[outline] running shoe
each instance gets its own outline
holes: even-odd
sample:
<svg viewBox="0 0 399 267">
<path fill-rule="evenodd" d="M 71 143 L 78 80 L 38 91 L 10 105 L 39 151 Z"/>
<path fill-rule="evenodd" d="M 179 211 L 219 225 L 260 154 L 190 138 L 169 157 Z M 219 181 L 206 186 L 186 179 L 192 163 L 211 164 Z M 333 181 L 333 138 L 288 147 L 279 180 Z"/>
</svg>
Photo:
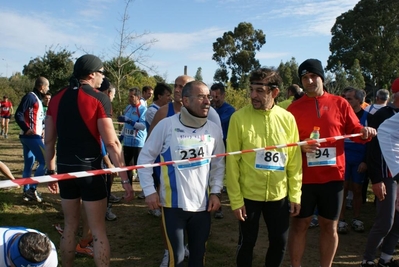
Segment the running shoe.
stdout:
<svg viewBox="0 0 399 267">
<path fill-rule="evenodd" d="M 119 203 L 121 201 L 122 197 L 118 197 L 112 194 L 111 194 L 109 198 L 109 202 L 112 203 Z"/>
<path fill-rule="evenodd" d="M 53 224 L 53 226 L 57 231 L 61 236 L 63 233 L 63 229 L 61 225 L 59 224 Z"/>
<path fill-rule="evenodd" d="M 314 228 L 319 226 L 318 220 L 318 216 L 317 215 L 313 215 L 312 219 L 309 226 L 310 229 Z"/>
<path fill-rule="evenodd" d="M 399 266 L 398 262 L 393 260 L 393 258 L 388 262 L 383 261 L 385 260 L 380 259 L 378 262 L 377 266 L 380 267 L 399 267 Z"/>
<path fill-rule="evenodd" d="M 160 209 L 156 209 L 154 210 L 148 210 L 148 214 L 152 215 L 156 217 L 161 217 L 162 215 L 162 213 Z"/>
<path fill-rule="evenodd" d="M 219 210 L 215 212 L 214 217 L 216 219 L 220 219 L 224 218 L 224 217 L 223 213 L 221 209 L 219 209 Z"/>
<path fill-rule="evenodd" d="M 346 209 L 348 210 L 352 210 L 353 207 L 352 202 L 354 200 L 350 199 L 346 199 Z"/>
<path fill-rule="evenodd" d="M 357 219 L 353 219 L 351 225 L 352 229 L 356 232 L 362 233 L 363 231 L 364 233 L 364 223 L 361 221 Z"/>
<path fill-rule="evenodd" d="M 41 201 L 42 203 L 42 199 L 39 195 L 38 191 L 36 189 L 32 188 L 31 188 L 26 191 L 25 191 L 24 195 L 24 199 L 25 201 L 25 197 L 31 199 L 29 200 L 34 200 L 40 203 Z"/>
<path fill-rule="evenodd" d="M 168 250 L 165 250 L 162 261 L 159 267 L 168 267 L 169 265 L 169 254 Z"/>
<path fill-rule="evenodd" d="M 184 250 L 185 248 L 184 254 L 185 258 L 188 258 L 190 253 L 189 254 L 189 249 L 188 244 L 186 244 Z"/>
<path fill-rule="evenodd" d="M 338 224 L 338 228 L 337 232 L 340 234 L 344 234 L 348 233 L 348 225 L 345 221 L 341 221 L 341 219 Z"/>
<path fill-rule="evenodd" d="M 93 247 L 92 246 L 80 247 L 82 246 L 78 243 L 75 250 L 75 254 L 77 255 L 84 256 L 93 257 L 94 253 Z"/>
<path fill-rule="evenodd" d="M 112 211 L 112 207 L 110 203 L 107 208 L 106 215 L 106 220 L 109 221 L 113 221 L 117 219 L 117 217 Z"/>
<path fill-rule="evenodd" d="M 362 262 L 360 266 L 363 267 L 375 267 L 375 265 L 374 261 L 365 261 L 367 262 Z"/>
</svg>

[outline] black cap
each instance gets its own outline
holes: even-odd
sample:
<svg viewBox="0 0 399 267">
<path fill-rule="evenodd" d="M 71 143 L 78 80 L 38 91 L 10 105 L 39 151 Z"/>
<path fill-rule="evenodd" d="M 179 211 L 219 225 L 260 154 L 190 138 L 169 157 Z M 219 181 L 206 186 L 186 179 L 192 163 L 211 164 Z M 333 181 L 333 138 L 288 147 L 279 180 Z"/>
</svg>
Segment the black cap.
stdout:
<svg viewBox="0 0 399 267">
<path fill-rule="evenodd" d="M 103 64 L 101 60 L 97 57 L 93 55 L 89 54 L 86 54 L 77 59 L 77 60 L 74 65 L 74 71 L 73 73 L 76 78 L 81 78 L 89 74 L 97 71 L 103 68 Z"/>
<path fill-rule="evenodd" d="M 103 92 L 109 89 L 110 87 L 110 82 L 108 78 L 106 76 L 105 78 L 104 76 L 103 81 L 100 87 L 100 88 L 97 89 L 102 92 Z"/>
<path fill-rule="evenodd" d="M 320 61 L 316 59 L 307 59 L 299 66 L 298 70 L 298 74 L 300 81 L 302 77 L 308 73 L 313 73 L 321 77 L 321 78 L 324 83 L 324 71 L 322 65 Z"/>
</svg>

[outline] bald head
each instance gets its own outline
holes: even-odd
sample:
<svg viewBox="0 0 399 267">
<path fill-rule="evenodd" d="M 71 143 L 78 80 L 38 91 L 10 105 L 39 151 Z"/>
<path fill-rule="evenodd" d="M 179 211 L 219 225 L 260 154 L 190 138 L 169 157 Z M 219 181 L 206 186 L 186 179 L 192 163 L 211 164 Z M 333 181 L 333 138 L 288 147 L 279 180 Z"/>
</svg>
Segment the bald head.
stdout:
<svg viewBox="0 0 399 267">
<path fill-rule="evenodd" d="M 48 92 L 49 88 L 49 82 L 47 78 L 43 77 L 38 77 L 35 82 L 35 89 L 44 95 L 45 94 Z"/>
<path fill-rule="evenodd" d="M 178 76 L 175 80 L 173 96 L 174 94 L 174 101 L 178 102 L 182 102 L 182 90 L 183 88 L 187 83 L 196 80 L 192 77 L 187 75 L 180 75 L 182 76 Z"/>
</svg>

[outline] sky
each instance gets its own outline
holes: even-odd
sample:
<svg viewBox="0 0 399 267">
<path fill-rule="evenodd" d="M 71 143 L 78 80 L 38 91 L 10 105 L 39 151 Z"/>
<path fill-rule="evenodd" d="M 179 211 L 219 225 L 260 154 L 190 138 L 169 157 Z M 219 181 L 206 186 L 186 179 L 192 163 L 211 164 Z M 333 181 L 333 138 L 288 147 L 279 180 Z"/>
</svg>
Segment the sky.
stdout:
<svg viewBox="0 0 399 267">
<path fill-rule="evenodd" d="M 241 22 L 250 22 L 255 29 L 262 30 L 266 35 L 266 43 L 256 55 L 262 66 L 278 66 L 281 62 L 285 63 L 294 57 L 298 64 L 309 58 L 319 58 L 325 68 L 330 52 L 331 30 L 337 16 L 354 8 L 359 0 L 139 0 L 133 0 L 129 6 L 128 11 L 129 18 L 126 22 L 126 32 L 136 37 L 127 51 L 133 51 L 138 45 L 155 40 L 146 52 L 134 53 L 142 63 L 141 68 L 146 69 L 150 75 L 159 75 L 172 83 L 177 76 L 184 74 L 184 66 L 187 66 L 187 74 L 194 76 L 198 68 L 202 68 L 203 80 L 210 86 L 213 82 L 213 76 L 218 66 L 212 59 L 213 49 L 212 43 L 225 32 L 232 31 Z M 58 51 L 65 49 L 72 52 L 74 60 L 87 52 L 96 55 L 105 61 L 117 56 L 117 46 L 122 25 L 122 18 L 126 5 L 124 0 L 69 0 L 65 1 L 43 0 L 20 0 L 16 1 L 0 0 L 0 77 L 8 77 L 17 72 L 22 72 L 23 66 L 36 57 L 43 57 L 48 50 Z"/>
</svg>

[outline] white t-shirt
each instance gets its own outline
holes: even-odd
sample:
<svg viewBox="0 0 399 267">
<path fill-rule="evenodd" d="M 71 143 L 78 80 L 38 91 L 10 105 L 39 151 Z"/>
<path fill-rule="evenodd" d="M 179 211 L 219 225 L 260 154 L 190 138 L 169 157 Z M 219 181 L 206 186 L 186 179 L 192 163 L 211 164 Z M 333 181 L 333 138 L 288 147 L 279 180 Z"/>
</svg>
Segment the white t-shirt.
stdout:
<svg viewBox="0 0 399 267">
<path fill-rule="evenodd" d="M 395 115 L 386 120 L 379 126 L 378 130 L 378 134 L 377 136 L 383 156 L 393 177 L 399 174 L 399 165 L 398 161 L 399 155 L 399 133 L 398 129 L 399 121 L 399 113 L 396 113 Z"/>
<path fill-rule="evenodd" d="M 192 158 L 203 157 L 224 153 L 225 152 L 221 129 L 209 119 L 205 125 L 197 129 L 184 126 L 179 119 L 180 114 L 176 114 L 162 120 L 156 125 L 141 151 L 138 160 L 138 165 L 153 163 L 157 156 L 161 155 L 161 162 L 184 160 Z M 225 166 L 223 157 L 209 159 L 204 159 L 196 161 L 181 162 L 161 167 L 160 184 L 160 199 L 161 203 L 164 207 L 175 208 L 180 208 L 186 211 L 190 211 L 195 212 L 207 210 L 208 190 L 212 193 L 220 193 L 223 186 L 223 182 Z M 140 184 L 146 196 L 155 193 L 154 183 L 152 175 L 154 168 L 143 168 L 138 170 L 140 178 Z"/>
<path fill-rule="evenodd" d="M 376 113 L 379 109 L 387 105 L 376 104 L 372 104 L 364 108 L 365 111 L 372 115 Z"/>
</svg>

